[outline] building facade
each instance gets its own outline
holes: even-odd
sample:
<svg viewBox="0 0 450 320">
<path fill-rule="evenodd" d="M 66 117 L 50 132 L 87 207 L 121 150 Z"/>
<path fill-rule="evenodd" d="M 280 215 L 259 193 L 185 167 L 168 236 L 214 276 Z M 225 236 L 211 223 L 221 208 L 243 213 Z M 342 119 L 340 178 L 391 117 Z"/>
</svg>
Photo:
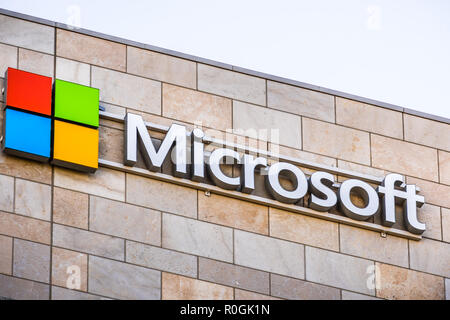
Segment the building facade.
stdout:
<svg viewBox="0 0 450 320">
<path fill-rule="evenodd" d="M 93 174 L 0 152 L 0 297 L 7 299 L 406 299 L 450 299 L 450 120 L 371 100 L 97 33 L 2 10 L 0 18 L 0 87 L 6 87 L 5 71 L 12 68 L 99 89 L 100 99 L 98 168 Z M 142 144 L 138 144 L 135 165 L 125 164 L 126 114 L 142 116 L 154 144 L 161 144 L 169 127 L 178 123 L 189 132 L 199 127 L 207 137 L 203 139 L 206 155 L 223 146 L 242 154 L 267 157 L 268 165 L 284 161 L 295 165 L 308 177 L 317 172 L 325 171 L 332 174 L 337 189 L 350 179 L 361 179 L 376 190 L 388 174 L 397 173 L 405 177 L 405 183 L 416 186 L 425 203 L 417 210 L 418 220 L 427 226 L 423 233 L 412 233 L 399 203 L 395 208 L 395 224 L 386 227 L 381 210 L 364 220 L 351 219 L 338 204 L 325 212 L 310 209 L 310 192 L 294 204 L 278 201 L 268 189 L 264 170 L 256 172 L 252 193 L 221 187 L 209 171 L 201 181 L 177 176 L 169 155 L 159 169 L 150 170 Z M 221 164 L 221 169 L 227 177 L 240 177 L 242 164 Z M 295 183 L 286 176 L 280 176 L 280 185 L 287 190 L 295 189 Z M 368 201 L 356 193 L 348 195 L 359 209 Z M 6 103 L 6 89 L 1 97 L 2 111 Z"/>
</svg>

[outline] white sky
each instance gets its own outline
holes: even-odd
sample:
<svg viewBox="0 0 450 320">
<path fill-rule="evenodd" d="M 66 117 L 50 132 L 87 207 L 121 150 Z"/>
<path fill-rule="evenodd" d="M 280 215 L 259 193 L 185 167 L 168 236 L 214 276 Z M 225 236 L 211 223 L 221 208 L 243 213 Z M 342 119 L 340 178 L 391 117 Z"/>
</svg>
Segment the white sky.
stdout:
<svg viewBox="0 0 450 320">
<path fill-rule="evenodd" d="M 79 0 L 0 0 L 0 7 L 6 9 L 64 23 L 77 24 L 84 28 L 226 63 L 390 103 L 417 110 L 450 118 L 450 0 L 370 0 L 311 0 L 305 1 L 271 0 L 239 0 L 197 0 L 185 1 L 177 0 L 151 1 L 125 0 L 121 1 Z"/>
</svg>

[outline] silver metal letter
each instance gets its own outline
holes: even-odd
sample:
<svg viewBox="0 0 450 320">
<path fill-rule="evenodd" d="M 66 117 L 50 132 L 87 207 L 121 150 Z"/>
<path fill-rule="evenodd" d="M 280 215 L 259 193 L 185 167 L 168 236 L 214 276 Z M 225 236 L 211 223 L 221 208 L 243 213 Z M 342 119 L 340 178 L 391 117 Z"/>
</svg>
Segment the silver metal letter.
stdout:
<svg viewBox="0 0 450 320">
<path fill-rule="evenodd" d="M 392 226 L 395 222 L 395 204 L 403 204 L 404 219 L 408 230 L 409 231 L 416 234 L 422 234 L 425 230 L 425 224 L 419 222 L 417 218 L 417 207 L 421 207 L 424 202 L 424 197 L 416 194 L 417 191 L 415 185 L 406 185 L 404 176 L 397 174 L 388 174 L 384 179 L 381 185 L 377 189 L 378 193 L 380 193 L 383 201 L 382 204 L 382 221 L 385 226 Z"/>
<path fill-rule="evenodd" d="M 314 210 L 321 211 L 327 211 L 331 208 L 335 206 L 337 202 L 337 197 L 335 193 L 331 188 L 334 182 L 334 176 L 331 174 L 326 172 L 322 172 L 314 172 L 309 179 L 310 184 L 309 185 L 311 192 L 308 202 L 309 207 Z"/>
<path fill-rule="evenodd" d="M 401 204 L 405 200 L 406 196 L 406 192 L 394 188 L 396 187 L 405 188 L 405 179 L 402 175 L 393 173 L 386 175 L 383 181 L 379 187 L 377 187 L 377 192 L 381 195 L 382 203 L 382 221 L 383 225 L 391 227 L 396 221 L 395 212 L 395 204 Z"/>
<path fill-rule="evenodd" d="M 134 166 L 137 161 L 137 153 L 138 143 L 144 159 L 149 170 L 156 171 L 160 169 L 174 142 L 176 142 L 175 151 L 176 155 L 175 160 L 175 170 L 174 175 L 178 177 L 186 177 L 187 175 L 186 131 L 185 127 L 177 124 L 172 124 L 160 146 L 158 151 L 156 151 L 146 126 L 141 116 L 131 113 L 127 113 L 125 117 L 125 155 L 124 164 L 128 166 Z"/>
<path fill-rule="evenodd" d="M 191 180 L 199 182 L 203 182 L 205 178 L 204 167 L 204 146 L 202 140 L 204 136 L 204 132 L 199 128 L 195 128 L 191 134 L 191 171 L 192 175 Z"/>
<path fill-rule="evenodd" d="M 224 189 L 233 190 L 237 190 L 240 186 L 240 177 L 230 177 L 224 174 L 220 168 L 220 164 L 223 158 L 232 158 L 236 160 L 239 165 L 241 162 L 239 153 L 233 150 L 229 149 L 220 148 L 213 151 L 210 156 L 207 166 L 209 172 L 214 184 Z"/>
<path fill-rule="evenodd" d="M 421 234 L 426 230 L 426 225 L 418 221 L 417 216 L 417 206 L 420 207 L 424 204 L 424 197 L 416 194 L 417 190 L 415 185 L 406 185 L 406 200 L 403 205 L 404 219 L 406 223 L 407 230 L 415 234 Z"/>
<path fill-rule="evenodd" d="M 288 203 L 294 203 L 304 197 L 308 189 L 308 183 L 306 178 L 303 172 L 297 167 L 289 163 L 284 162 L 280 162 L 271 165 L 265 180 L 267 188 L 275 199 L 281 202 Z M 279 175 L 282 171 L 286 173 L 287 177 L 290 179 L 294 186 L 294 190 L 290 191 L 283 188 L 280 183 L 279 179 Z"/>
<path fill-rule="evenodd" d="M 267 159 L 262 157 L 258 157 L 255 159 L 252 155 L 244 154 L 242 159 L 241 176 L 241 182 L 242 186 L 241 191 L 249 194 L 253 192 L 255 188 L 255 169 L 258 168 L 267 166 Z"/>
<path fill-rule="evenodd" d="M 338 192 L 338 196 L 342 210 L 346 216 L 356 220 L 366 220 L 378 212 L 380 207 L 379 202 L 379 198 L 377 192 L 368 183 L 358 180 L 354 179 L 350 179 L 343 182 L 340 187 Z M 357 194 L 363 198 L 366 205 L 363 209 L 359 207 L 354 205 L 351 200 L 351 192 L 353 190 Z"/>
</svg>

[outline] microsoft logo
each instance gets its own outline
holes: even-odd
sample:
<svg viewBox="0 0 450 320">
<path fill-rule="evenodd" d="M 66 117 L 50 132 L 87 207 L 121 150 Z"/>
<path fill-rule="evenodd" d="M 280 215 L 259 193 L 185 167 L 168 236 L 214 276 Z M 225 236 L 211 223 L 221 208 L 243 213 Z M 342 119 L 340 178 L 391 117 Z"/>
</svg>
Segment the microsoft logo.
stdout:
<svg viewBox="0 0 450 320">
<path fill-rule="evenodd" d="M 98 167 L 98 155 L 99 95 L 99 90 L 94 88 L 56 79 L 52 86 L 52 78 L 15 69 L 8 67 L 5 77 L 6 89 L 6 99 L 3 117 L 3 133 L 2 148 L 6 153 L 43 162 L 49 161 L 53 164 L 87 172 L 94 172 Z"/>
</svg>

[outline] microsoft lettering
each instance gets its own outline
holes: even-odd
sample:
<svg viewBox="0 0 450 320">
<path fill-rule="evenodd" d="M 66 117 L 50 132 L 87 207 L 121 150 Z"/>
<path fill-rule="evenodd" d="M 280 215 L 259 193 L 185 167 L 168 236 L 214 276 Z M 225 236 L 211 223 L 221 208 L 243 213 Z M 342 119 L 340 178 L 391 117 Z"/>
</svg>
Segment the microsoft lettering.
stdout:
<svg viewBox="0 0 450 320">
<path fill-rule="evenodd" d="M 352 219 L 359 220 L 367 220 L 381 210 L 382 224 L 390 227 L 396 222 L 395 215 L 395 204 L 403 205 L 404 220 L 408 231 L 415 234 L 422 234 L 425 230 L 425 225 L 417 220 L 417 207 L 421 207 L 424 203 L 424 197 L 417 194 L 418 190 L 415 185 L 409 185 L 405 183 L 405 177 L 395 173 L 386 175 L 380 186 L 375 189 L 368 183 L 357 179 L 348 179 L 341 183 L 336 192 L 334 176 L 328 172 L 316 171 L 308 179 L 300 168 L 290 163 L 284 162 L 278 162 L 268 165 L 267 159 L 263 157 L 255 157 L 249 154 L 240 155 L 237 151 L 225 148 L 215 149 L 207 158 L 203 143 L 204 134 L 202 130 L 197 128 L 189 134 L 184 126 L 172 123 L 157 152 L 146 126 L 141 116 L 129 112 L 125 117 L 125 142 L 124 165 L 133 166 L 137 163 L 137 153 L 139 148 L 149 170 L 158 172 L 174 144 L 174 175 L 181 178 L 189 178 L 194 181 L 201 182 L 205 180 L 205 167 L 214 183 L 220 188 L 239 191 L 249 194 L 255 190 L 255 170 L 260 168 L 259 172 L 267 172 L 265 179 L 266 188 L 277 201 L 290 204 L 295 204 L 309 192 L 308 205 L 311 209 L 326 212 L 337 205 L 345 215 Z M 222 170 L 220 164 L 230 160 L 241 167 L 240 176 L 234 177 L 227 176 Z M 292 190 L 288 190 L 280 184 L 280 176 L 287 177 L 294 186 Z M 351 199 L 351 194 L 357 194 L 364 200 L 365 206 L 361 207 L 355 205 Z M 188 148 L 187 137 L 190 137 L 190 156 L 188 160 Z M 191 163 L 189 171 L 187 163 Z"/>
</svg>

